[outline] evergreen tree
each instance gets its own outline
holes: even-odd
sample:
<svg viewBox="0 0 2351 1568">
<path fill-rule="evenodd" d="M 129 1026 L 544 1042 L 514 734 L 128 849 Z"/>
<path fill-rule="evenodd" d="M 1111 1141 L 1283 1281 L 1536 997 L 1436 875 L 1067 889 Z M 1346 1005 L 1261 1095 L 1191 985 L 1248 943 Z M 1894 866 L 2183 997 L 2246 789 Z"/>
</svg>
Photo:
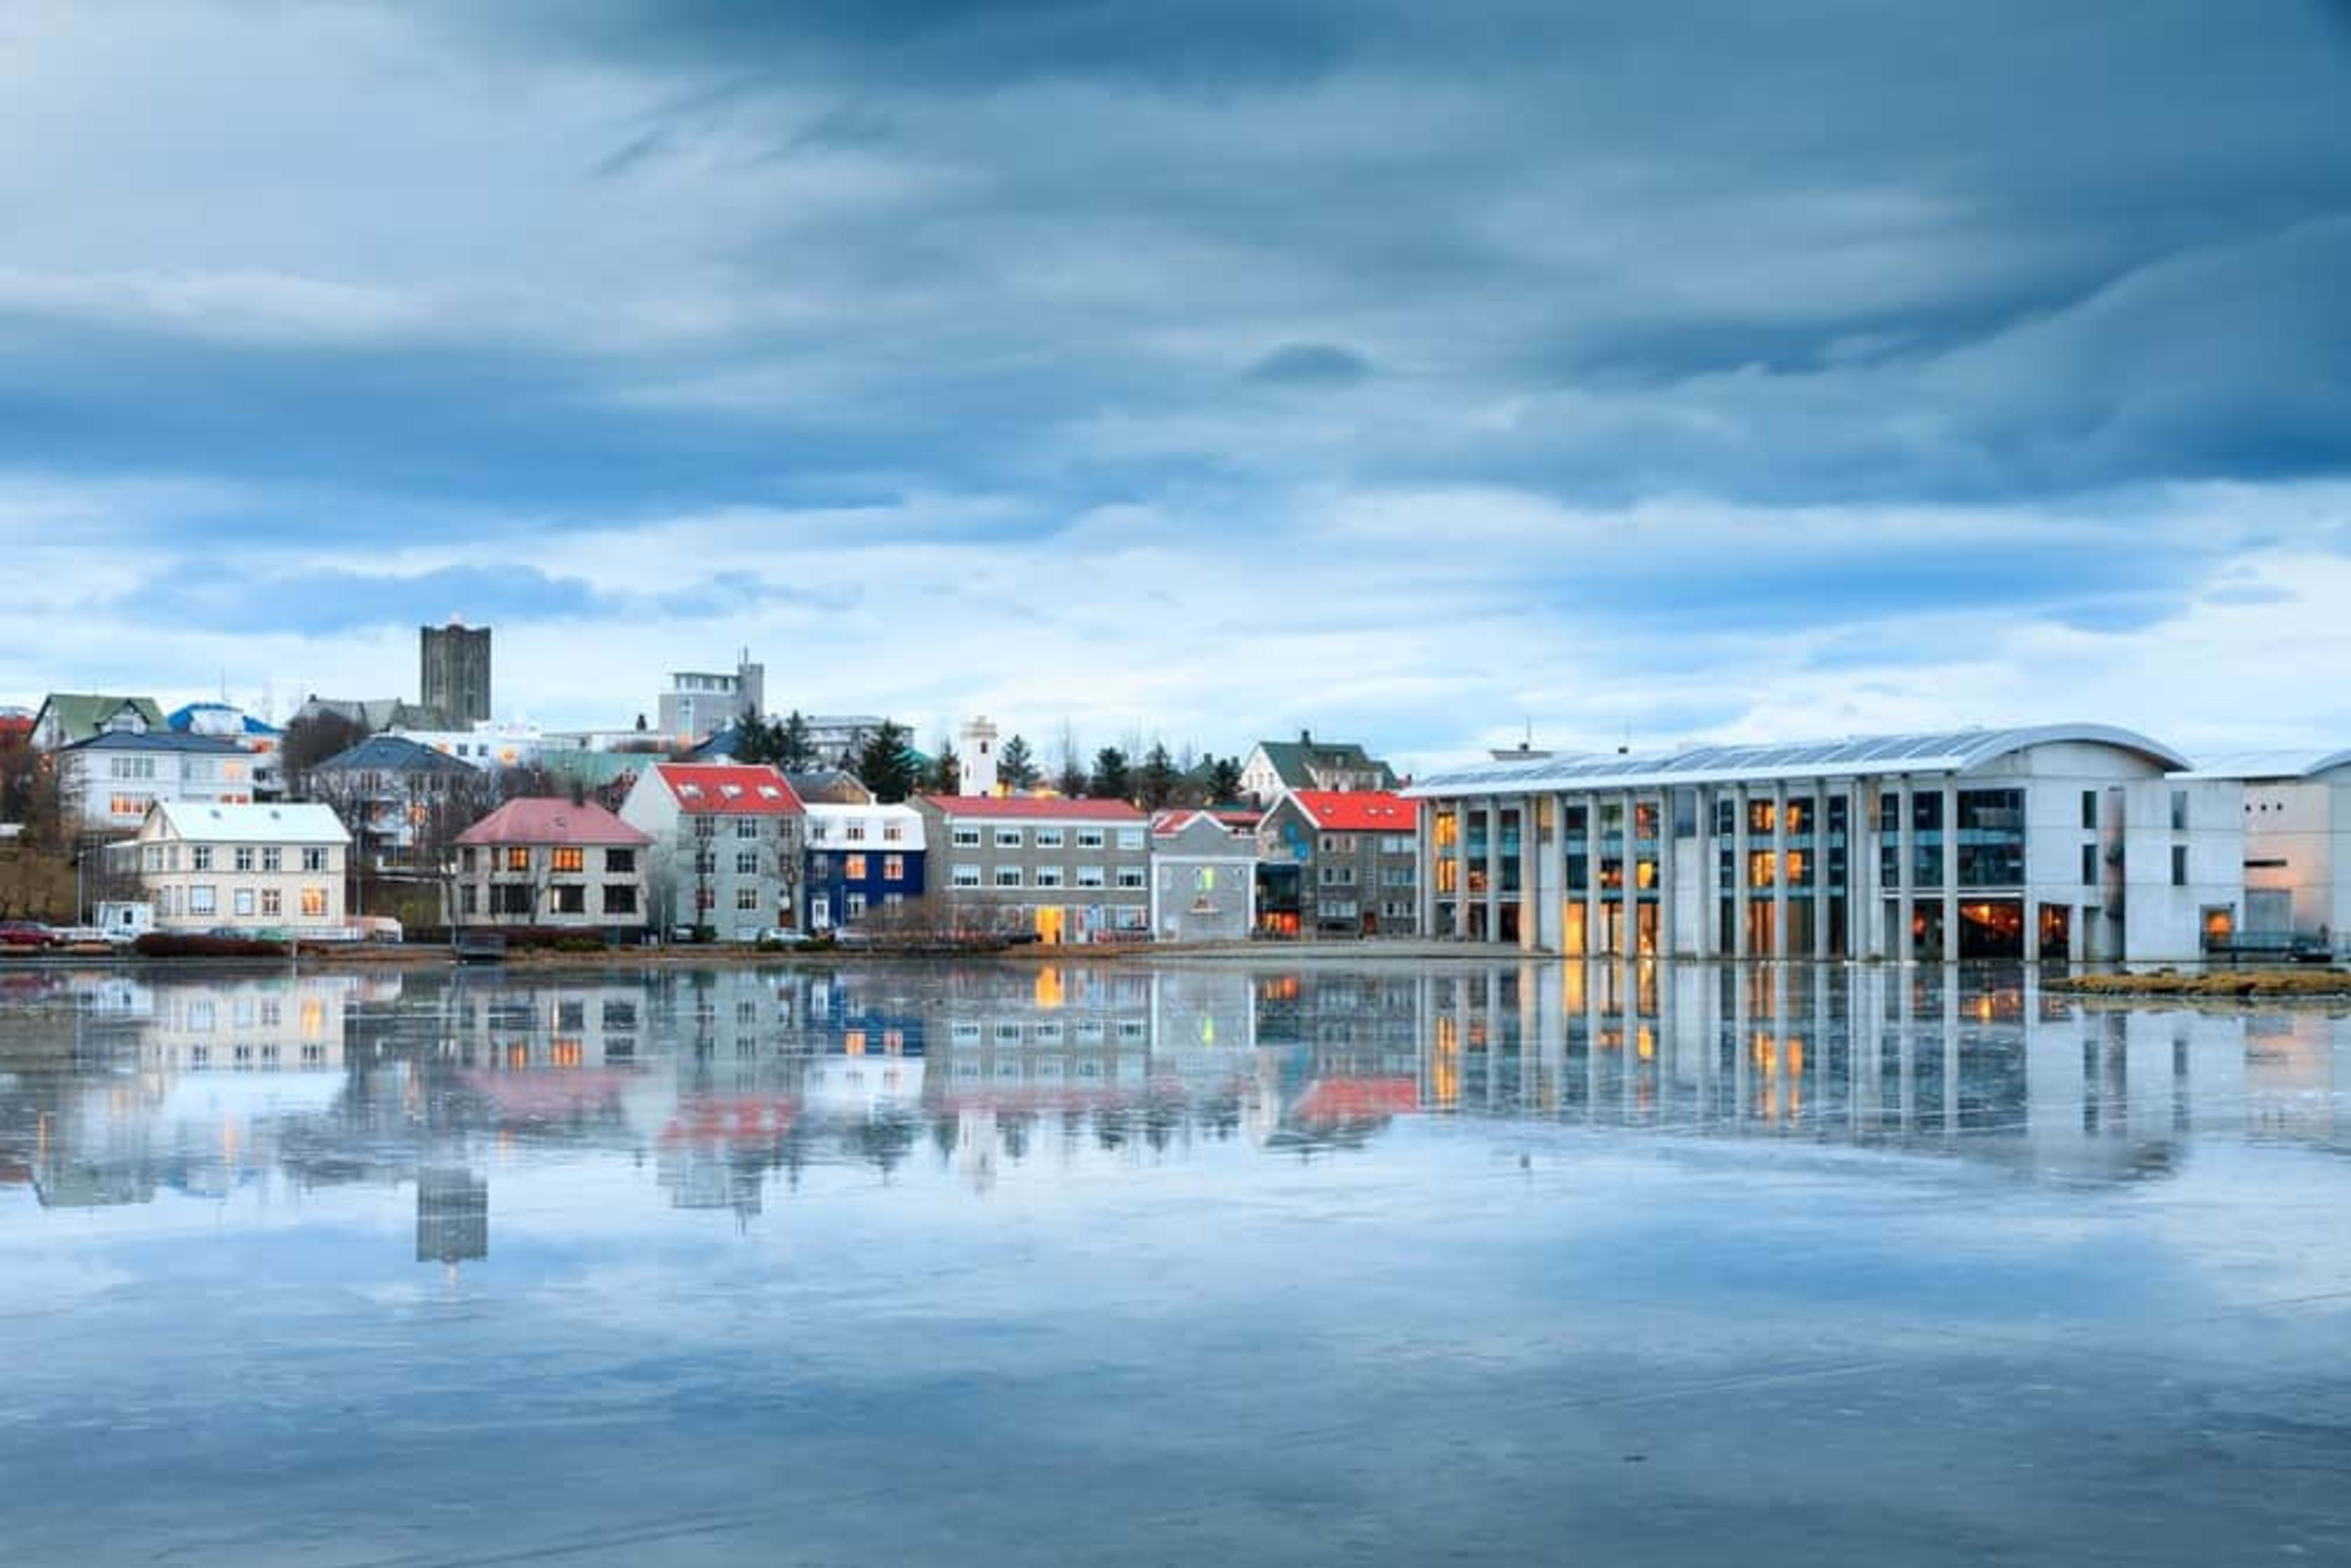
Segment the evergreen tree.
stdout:
<svg viewBox="0 0 2351 1568">
<path fill-rule="evenodd" d="M 949 741 L 943 737 L 924 781 L 925 787 L 932 792 L 951 795 L 960 793 L 961 769 L 960 760 Z"/>
<path fill-rule="evenodd" d="M 1104 747 L 1097 752 L 1088 791 L 1097 798 L 1112 800 L 1128 800 L 1133 792 L 1133 779 L 1129 761 L 1125 752 L 1116 747 Z"/>
<path fill-rule="evenodd" d="M 1041 773 L 1024 737 L 1016 733 L 1005 744 L 998 755 L 998 776 L 1000 783 L 1012 789 L 1023 791 L 1035 789 L 1041 777 Z"/>
<path fill-rule="evenodd" d="M 1146 810 L 1156 810 L 1166 807 L 1175 800 L 1180 780 L 1180 774 L 1167 748 L 1163 742 L 1155 740 L 1144 758 L 1139 779 L 1140 804 Z"/>
<path fill-rule="evenodd" d="M 1224 805 L 1236 802 L 1241 794 L 1242 761 L 1238 756 L 1230 758 L 1212 758 L 1207 770 L 1208 785 L 1208 804 Z"/>
<path fill-rule="evenodd" d="M 754 708 L 747 706 L 739 716 L 733 728 L 733 759 L 743 764 L 762 764 L 774 760 L 772 747 L 773 736 L 770 727 L 762 721 Z"/>
<path fill-rule="evenodd" d="M 804 771 L 812 768 L 816 761 L 815 750 L 805 717 L 795 708 L 786 717 L 778 732 L 775 762 L 787 771 Z"/>
<path fill-rule="evenodd" d="M 859 754 L 857 771 L 861 780 L 880 803 L 899 803 L 916 789 L 920 782 L 919 771 L 908 748 L 908 733 L 904 727 L 886 719 L 865 741 Z"/>
</svg>

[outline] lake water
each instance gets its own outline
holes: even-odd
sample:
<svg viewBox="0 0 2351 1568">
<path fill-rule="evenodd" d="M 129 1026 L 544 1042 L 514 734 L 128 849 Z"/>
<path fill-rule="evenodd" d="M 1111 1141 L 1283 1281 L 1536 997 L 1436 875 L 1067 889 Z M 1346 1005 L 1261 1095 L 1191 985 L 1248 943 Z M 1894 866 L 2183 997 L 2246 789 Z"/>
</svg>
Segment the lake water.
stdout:
<svg viewBox="0 0 2351 1568">
<path fill-rule="evenodd" d="M 987 966 L 541 975 L 265 976 L 0 970 L 0 1563 L 407 1568 L 465 1564 L 1646 1563 L 2351 1563 L 2351 1021 L 2317 1009 L 2190 1011 L 2077 1005 L 2019 972 L 1451 963 L 1384 967 Z"/>
</svg>

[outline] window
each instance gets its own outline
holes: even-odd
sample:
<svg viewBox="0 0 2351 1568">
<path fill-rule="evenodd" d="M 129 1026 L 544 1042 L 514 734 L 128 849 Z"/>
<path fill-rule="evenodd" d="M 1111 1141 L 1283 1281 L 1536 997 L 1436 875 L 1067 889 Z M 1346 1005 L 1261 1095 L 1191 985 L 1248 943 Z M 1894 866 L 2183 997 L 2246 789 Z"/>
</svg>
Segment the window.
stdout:
<svg viewBox="0 0 2351 1568">
<path fill-rule="evenodd" d="M 630 874 L 635 871 L 633 848 L 608 848 L 603 858 L 607 873 Z"/>
<path fill-rule="evenodd" d="M 707 876 L 715 874 L 716 870 L 716 858 L 715 852 L 707 849 L 697 851 L 694 864 L 695 875 Z"/>
<path fill-rule="evenodd" d="M 895 843 L 904 841 L 904 823 L 894 821 L 884 822 L 883 831 L 883 840 L 886 842 Z"/>
<path fill-rule="evenodd" d="M 1137 851 L 1144 848 L 1144 829 L 1141 827 L 1128 827 L 1119 829 L 1117 843 L 1120 850 Z"/>
<path fill-rule="evenodd" d="M 570 883 L 556 886 L 550 890 L 552 913 L 567 915 L 580 915 L 586 913 L 586 888 L 582 883 Z"/>
<path fill-rule="evenodd" d="M 512 846 L 506 849 L 503 855 L 503 869 L 510 873 L 528 873 L 530 868 L 530 852 L 527 846 Z M 306 870 L 312 869 L 308 863 L 306 852 Z"/>
<path fill-rule="evenodd" d="M 211 846 L 202 844 L 192 847 L 190 870 L 197 872 L 210 871 L 214 865 Z"/>
<path fill-rule="evenodd" d="M 272 846 L 262 849 L 262 871 L 266 873 L 276 873 L 282 871 L 283 857 L 281 849 Z M 471 854 L 470 849 L 466 853 Z"/>
<path fill-rule="evenodd" d="M 1017 888 L 1023 885 L 1022 870 L 1016 866 L 999 866 L 995 869 L 993 883 L 998 888 Z"/>
<path fill-rule="evenodd" d="M 2185 887 L 2188 883 L 2189 850 L 2186 845 L 2175 845 L 2170 847 L 2170 884 L 2175 887 Z"/>
<path fill-rule="evenodd" d="M 863 842 L 866 838 L 866 824 L 861 821 L 851 821 L 845 826 L 845 836 L 847 841 L 852 842 Z"/>
<path fill-rule="evenodd" d="M 233 911 L 236 915 L 249 917 L 254 915 L 256 906 L 254 890 L 247 888 L 239 888 L 233 891 Z"/>
<path fill-rule="evenodd" d="M 1019 848 L 1023 841 L 1021 829 L 998 827 L 994 833 L 994 842 L 998 848 Z"/>
<path fill-rule="evenodd" d="M 239 846 L 234 850 L 234 868 L 237 873 L 249 873 L 255 870 L 255 850 L 250 846 Z"/>
<path fill-rule="evenodd" d="M 1105 884 L 1105 868 L 1099 863 L 1080 864 L 1076 869 L 1075 885 L 1081 888 L 1102 888 Z"/>
<path fill-rule="evenodd" d="M 1415 839 L 1409 835 L 1384 835 L 1379 848 L 1384 854 L 1415 854 L 1416 847 Z"/>
<path fill-rule="evenodd" d="M 551 852 L 551 870 L 559 873 L 578 873 L 584 871 L 584 850 L 578 846 L 556 846 Z"/>
<path fill-rule="evenodd" d="M 2189 826 L 2189 792 L 2184 789 L 2174 789 L 2170 791 L 2169 803 L 2170 828 L 2175 831 L 2185 831 Z"/>
<path fill-rule="evenodd" d="M 2081 827 L 2087 831 L 2096 831 L 2099 826 L 2098 792 L 2094 789 L 2086 789 L 2082 792 L 2081 802 Z"/>
<path fill-rule="evenodd" d="M 300 911 L 303 916 L 312 918 L 324 918 L 328 910 L 328 889 L 318 886 L 303 887 L 300 895 Z"/>
<path fill-rule="evenodd" d="M 492 886 L 492 913 L 500 915 L 529 916 L 535 914 L 535 901 L 532 888 L 526 884 L 502 883 Z"/>
<path fill-rule="evenodd" d="M 266 918 L 282 915 L 282 894 L 280 890 L 274 888 L 261 890 L 260 900 L 260 914 Z"/>
<path fill-rule="evenodd" d="M 738 876 L 755 876 L 758 871 L 758 856 L 757 851 L 741 851 L 735 856 L 735 872 Z"/>
<path fill-rule="evenodd" d="M 1059 866 L 1044 866 L 1037 868 L 1035 874 L 1035 885 L 1040 888 L 1057 888 L 1065 885 L 1065 869 Z"/>
<path fill-rule="evenodd" d="M 1122 889 L 1141 889 L 1146 885 L 1144 869 L 1138 867 L 1120 867 L 1117 875 L 1117 886 Z"/>
<path fill-rule="evenodd" d="M 188 889 L 189 899 L 188 913 L 192 915 L 210 915 L 215 913 L 215 888 L 210 884 L 194 884 Z"/>
<path fill-rule="evenodd" d="M 956 847 L 971 848 L 978 847 L 982 841 L 982 831 L 975 826 L 957 825 L 953 829 L 952 842 Z"/>
<path fill-rule="evenodd" d="M 602 888 L 602 908 L 605 915 L 634 915 L 637 905 L 637 890 L 632 883 L 608 884 Z"/>
<path fill-rule="evenodd" d="M 759 907 L 759 891 L 755 885 L 738 888 L 736 898 L 736 906 L 738 911 L 754 911 Z"/>
<path fill-rule="evenodd" d="M 980 869 L 977 864 L 956 863 L 951 868 L 950 882 L 952 886 L 965 888 L 976 888 L 981 885 Z"/>
<path fill-rule="evenodd" d="M 307 873 L 321 873 L 327 870 L 328 853 L 324 847 L 311 846 L 302 849 L 301 869 Z"/>
<path fill-rule="evenodd" d="M 845 915 L 848 920 L 853 922 L 866 913 L 867 902 L 862 893 L 852 892 L 845 895 Z"/>
<path fill-rule="evenodd" d="M 884 857 L 883 869 L 883 880 L 888 881 L 904 881 L 904 856 L 897 854 L 891 854 Z"/>
<path fill-rule="evenodd" d="M 867 856 L 862 852 L 843 856 L 843 875 L 847 880 L 862 881 L 867 875 Z"/>
<path fill-rule="evenodd" d="M 1104 830 L 1094 828 L 1080 828 L 1076 834 L 1076 843 L 1079 848 L 1099 849 L 1105 846 L 1106 838 Z"/>
<path fill-rule="evenodd" d="M 470 917 L 477 913 L 477 888 L 473 883 L 466 883 L 460 888 L 460 913 Z M 265 901 L 268 900 L 272 895 L 265 894 Z"/>
<path fill-rule="evenodd" d="M 715 906 L 715 891 L 705 885 L 695 889 L 695 903 L 697 912 L 705 913 Z"/>
<path fill-rule="evenodd" d="M 760 823 L 758 818 L 745 816 L 737 818 L 735 836 L 740 841 L 755 840 L 759 836 Z"/>
<path fill-rule="evenodd" d="M 2097 861 L 2097 846 L 2094 843 L 2085 843 L 2081 848 L 2081 882 L 2086 886 L 2095 886 L 2100 880 Z"/>
<path fill-rule="evenodd" d="M 1064 830 L 1057 827 L 1039 827 L 1034 833 L 1034 842 L 1037 848 L 1061 848 L 1064 844 Z"/>
</svg>

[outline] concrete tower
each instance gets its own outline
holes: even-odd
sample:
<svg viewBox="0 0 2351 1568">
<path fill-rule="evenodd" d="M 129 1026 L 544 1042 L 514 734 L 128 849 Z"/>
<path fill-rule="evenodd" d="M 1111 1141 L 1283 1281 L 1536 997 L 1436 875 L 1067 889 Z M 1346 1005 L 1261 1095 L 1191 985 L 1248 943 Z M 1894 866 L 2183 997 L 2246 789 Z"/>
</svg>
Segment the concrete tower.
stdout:
<svg viewBox="0 0 2351 1568">
<path fill-rule="evenodd" d="M 461 730 L 491 717 L 491 629 L 468 629 L 460 618 L 453 617 L 446 627 L 420 627 L 420 706 L 436 714 L 444 727 Z"/>
<path fill-rule="evenodd" d="M 960 762 L 960 794 L 967 796 L 987 796 L 998 793 L 998 727 L 983 715 L 965 723 L 958 734 L 958 752 Z"/>
</svg>

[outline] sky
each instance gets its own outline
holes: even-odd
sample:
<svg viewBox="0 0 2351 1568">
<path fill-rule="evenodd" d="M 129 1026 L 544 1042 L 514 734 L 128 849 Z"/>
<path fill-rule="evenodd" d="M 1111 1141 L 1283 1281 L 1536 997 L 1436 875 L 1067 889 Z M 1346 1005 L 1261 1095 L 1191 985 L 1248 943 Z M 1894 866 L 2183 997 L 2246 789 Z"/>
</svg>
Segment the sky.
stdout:
<svg viewBox="0 0 2351 1568">
<path fill-rule="evenodd" d="M 876 0 L 799 5 L 737 0 L 0 1 L 0 705 L 76 688 L 268 701 L 415 694 L 415 627 L 456 617 L 494 627 L 496 710 L 549 725 L 630 725 L 674 669 L 725 669 L 747 646 L 778 707 L 894 714 L 929 739 L 978 711 L 1050 752 L 1155 736 L 1223 753 L 1307 727 L 1425 768 L 1513 743 L 1604 748 L 2076 719 L 2136 727 L 2186 750 L 2351 743 L 2351 5 L 2332 0 L 1640 5 Z"/>
</svg>

